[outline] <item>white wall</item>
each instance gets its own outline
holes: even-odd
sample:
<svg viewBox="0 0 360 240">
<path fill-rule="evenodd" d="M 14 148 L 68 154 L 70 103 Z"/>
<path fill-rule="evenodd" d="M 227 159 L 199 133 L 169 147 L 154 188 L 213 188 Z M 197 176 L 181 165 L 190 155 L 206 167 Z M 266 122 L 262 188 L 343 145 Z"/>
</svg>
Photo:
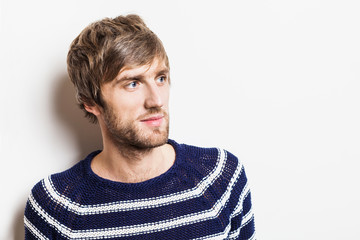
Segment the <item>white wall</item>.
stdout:
<svg viewBox="0 0 360 240">
<path fill-rule="evenodd" d="M 0 152 L 1 166 L 0 239 L 23 239 L 22 217 L 27 195 L 34 184 L 48 174 L 64 170 L 74 164 L 92 150 L 100 147 L 99 131 L 87 122 L 75 105 L 72 87 L 67 78 L 65 59 L 70 42 L 89 23 L 107 16 L 114 17 L 120 14 L 139 13 L 163 41 L 170 57 L 172 74 L 171 137 L 179 141 L 197 145 L 226 147 L 244 161 L 252 188 L 257 230 L 260 239 L 355 239 L 360 237 L 359 216 L 360 119 L 360 3 L 355 0 L 308 0 L 288 1 L 284 0 L 202 1 L 90 1 L 2 0 L 0 4 L 1 23 Z"/>
</svg>

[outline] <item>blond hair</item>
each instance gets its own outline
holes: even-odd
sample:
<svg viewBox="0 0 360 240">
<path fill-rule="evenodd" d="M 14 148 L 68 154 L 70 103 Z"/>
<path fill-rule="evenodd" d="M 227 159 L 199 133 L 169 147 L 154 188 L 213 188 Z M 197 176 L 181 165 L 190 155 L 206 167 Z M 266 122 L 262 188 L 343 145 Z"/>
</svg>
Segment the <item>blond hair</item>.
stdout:
<svg viewBox="0 0 360 240">
<path fill-rule="evenodd" d="M 102 84 L 113 80 L 122 68 L 130 66 L 133 67 L 149 64 L 157 57 L 165 61 L 165 64 L 169 67 L 168 57 L 161 41 L 146 25 L 142 19 L 136 15 L 127 15 L 114 18 L 106 18 L 93 23 L 88 26 L 75 38 L 70 47 L 67 58 L 67 65 L 69 77 L 74 85 L 76 92 L 76 97 L 80 108 L 84 110 L 86 116 L 94 123 L 98 122 L 96 116 L 90 113 L 85 110 L 85 105 L 92 106 L 96 104 L 102 107 L 104 106 L 101 97 L 101 88 Z"/>
</svg>

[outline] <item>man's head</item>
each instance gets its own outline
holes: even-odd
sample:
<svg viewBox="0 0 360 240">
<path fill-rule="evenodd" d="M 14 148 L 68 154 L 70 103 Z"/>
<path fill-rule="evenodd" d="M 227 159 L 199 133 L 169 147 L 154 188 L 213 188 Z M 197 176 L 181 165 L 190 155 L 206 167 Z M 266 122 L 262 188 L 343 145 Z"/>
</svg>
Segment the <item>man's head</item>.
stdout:
<svg viewBox="0 0 360 240">
<path fill-rule="evenodd" d="M 104 19 L 94 23 L 85 28 L 73 42 L 68 53 L 68 70 L 71 81 L 74 83 L 79 104 L 89 118 L 94 122 L 99 121 L 103 134 L 104 141 L 109 141 L 120 147 L 125 145 L 141 149 L 148 149 L 162 145 L 167 142 L 169 125 L 168 110 L 169 88 L 169 62 L 162 43 L 157 37 L 145 24 L 138 15 L 128 15 L 110 19 Z"/>
<path fill-rule="evenodd" d="M 145 24 L 139 16 L 135 15 L 130 15 L 113 18 L 107 18 L 91 24 L 83 30 L 77 38 L 71 44 L 67 60 L 69 76 L 75 87 L 77 100 L 80 106 L 85 112 L 87 117 L 93 122 L 97 121 L 96 115 L 86 111 L 85 106 L 92 106 L 97 105 L 104 108 L 104 103 L 101 92 L 103 84 L 114 80 L 120 71 L 125 68 L 132 68 L 151 64 L 155 58 L 164 61 L 165 65 L 169 68 L 168 58 L 161 41 Z"/>
</svg>

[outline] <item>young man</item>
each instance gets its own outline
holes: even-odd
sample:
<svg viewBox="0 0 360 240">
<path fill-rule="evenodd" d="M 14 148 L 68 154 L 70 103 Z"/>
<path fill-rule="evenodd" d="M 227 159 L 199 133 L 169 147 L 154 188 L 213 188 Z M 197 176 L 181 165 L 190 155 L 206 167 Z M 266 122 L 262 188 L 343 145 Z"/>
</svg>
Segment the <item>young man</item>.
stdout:
<svg viewBox="0 0 360 240">
<path fill-rule="evenodd" d="M 99 123 L 103 139 L 103 149 L 92 153 L 82 161 L 67 171 L 49 176 L 38 183 L 31 192 L 25 211 L 25 239 L 255 239 L 254 221 L 251 206 L 250 192 L 242 163 L 232 154 L 224 150 L 213 148 L 201 148 L 178 143 L 168 138 L 169 124 L 168 104 L 170 79 L 168 58 L 161 42 L 137 15 L 128 15 L 96 22 L 86 27 L 73 42 L 68 53 L 68 70 L 70 78 L 75 87 L 79 104 L 91 121 Z"/>
</svg>

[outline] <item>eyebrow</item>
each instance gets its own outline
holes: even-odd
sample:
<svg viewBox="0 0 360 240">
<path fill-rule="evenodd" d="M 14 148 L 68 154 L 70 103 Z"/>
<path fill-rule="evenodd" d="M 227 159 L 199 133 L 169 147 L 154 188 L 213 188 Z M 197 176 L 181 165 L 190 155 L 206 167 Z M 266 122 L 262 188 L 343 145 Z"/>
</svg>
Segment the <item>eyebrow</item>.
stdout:
<svg viewBox="0 0 360 240">
<path fill-rule="evenodd" d="M 141 81 L 143 78 L 144 80 L 144 74 L 128 74 L 124 73 L 124 75 L 117 79 L 116 80 L 117 84 L 119 82 L 130 80 L 134 80 Z M 164 68 L 162 69 L 156 73 L 156 76 L 164 75 L 168 75 L 169 74 L 169 70 L 168 68 Z"/>
<path fill-rule="evenodd" d="M 168 75 L 169 73 L 169 69 L 167 68 L 165 68 L 161 70 L 157 73 L 157 76 L 162 75 Z"/>
</svg>

